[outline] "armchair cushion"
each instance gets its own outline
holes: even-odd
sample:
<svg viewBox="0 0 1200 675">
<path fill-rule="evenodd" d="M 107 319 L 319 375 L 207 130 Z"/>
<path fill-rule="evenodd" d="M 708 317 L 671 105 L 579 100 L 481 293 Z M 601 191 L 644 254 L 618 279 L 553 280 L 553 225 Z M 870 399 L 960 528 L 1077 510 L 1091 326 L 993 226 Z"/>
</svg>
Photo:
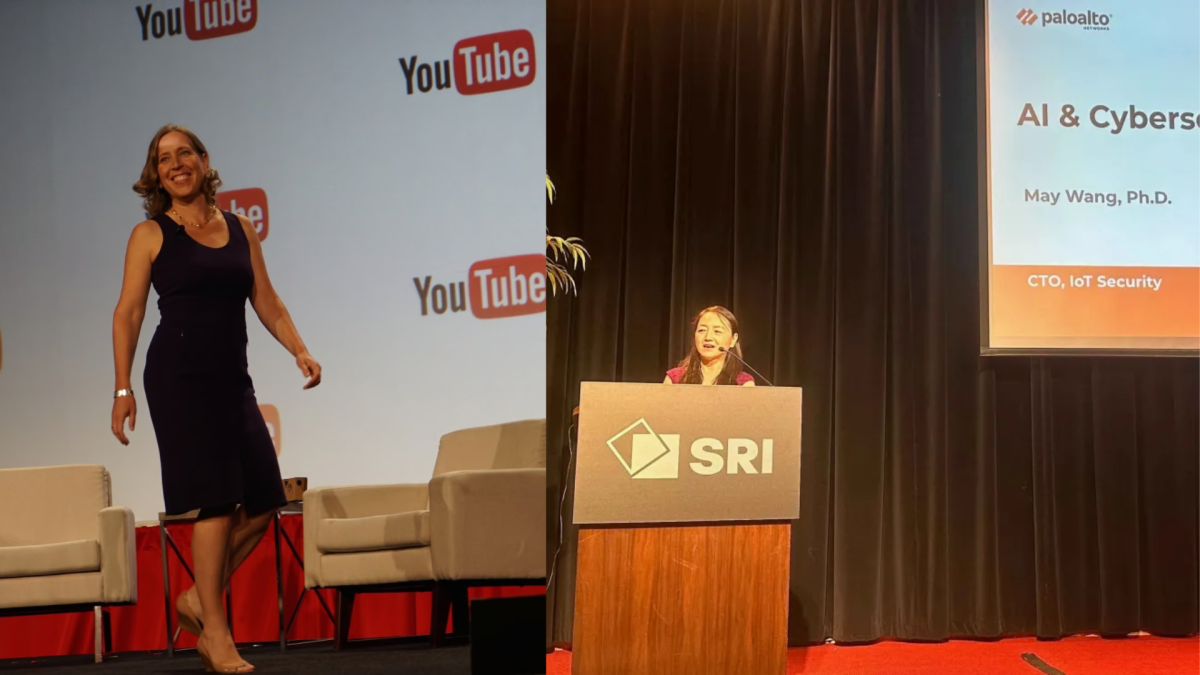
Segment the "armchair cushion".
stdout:
<svg viewBox="0 0 1200 675">
<path fill-rule="evenodd" d="M 400 513 L 359 518 L 322 518 L 317 530 L 317 548 L 324 553 L 357 552 L 428 546 L 430 542 L 428 510 L 419 510 Z"/>
<path fill-rule="evenodd" d="M 81 540 L 77 541 L 48 544 L 4 547 L 0 548 L 0 578 L 11 578 L 100 571 L 101 565 L 100 544 L 94 540 Z"/>
<path fill-rule="evenodd" d="M 305 492 L 303 504 L 304 522 L 304 562 L 306 588 L 329 587 L 331 582 L 323 574 L 322 558 L 326 555 L 319 547 L 321 524 L 328 519 L 357 519 L 419 511 L 425 511 L 428 507 L 428 486 L 424 484 L 398 484 L 392 485 L 349 486 L 312 488 Z"/>
<path fill-rule="evenodd" d="M 0 578 L 0 609 L 24 608 L 76 604 L 97 604 L 102 595 L 102 575 L 98 572 L 81 573 L 11 578 Z"/>
<path fill-rule="evenodd" d="M 7 469 L 0 470 L 0 514 L 0 546 L 24 546 L 98 539 L 97 512 L 111 505 L 111 490 L 109 474 L 102 465 L 69 465 L 65 466 Z"/>
<path fill-rule="evenodd" d="M 322 555 L 319 560 L 321 581 L 324 587 L 335 587 L 427 581 L 433 578 L 430 559 L 430 549 L 426 547 L 352 553 L 328 554 Z"/>
</svg>

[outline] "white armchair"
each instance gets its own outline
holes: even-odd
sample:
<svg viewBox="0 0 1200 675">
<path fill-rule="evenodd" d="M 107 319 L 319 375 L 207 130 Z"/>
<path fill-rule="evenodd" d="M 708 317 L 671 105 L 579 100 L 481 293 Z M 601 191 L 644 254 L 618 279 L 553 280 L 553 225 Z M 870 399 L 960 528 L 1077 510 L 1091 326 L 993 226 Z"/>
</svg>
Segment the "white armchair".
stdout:
<svg viewBox="0 0 1200 675">
<path fill-rule="evenodd" d="M 96 662 L 101 661 L 104 640 L 102 607 L 137 603 L 137 590 L 134 518 L 131 509 L 111 506 L 110 476 L 105 468 L 96 464 L 0 470 L 0 561 L 0 616 L 93 611 L 96 621 Z"/>
<path fill-rule="evenodd" d="M 304 495 L 304 545 L 306 588 L 337 588 L 335 649 L 346 645 L 354 597 L 357 593 L 432 590 L 434 594 L 431 640 L 437 646 L 443 637 L 450 608 L 454 607 L 454 635 L 464 635 L 469 627 L 467 593 L 469 586 L 543 584 L 545 579 L 545 420 L 531 420 L 451 432 L 441 438 L 433 479 L 427 484 L 382 485 L 315 488 Z"/>
</svg>

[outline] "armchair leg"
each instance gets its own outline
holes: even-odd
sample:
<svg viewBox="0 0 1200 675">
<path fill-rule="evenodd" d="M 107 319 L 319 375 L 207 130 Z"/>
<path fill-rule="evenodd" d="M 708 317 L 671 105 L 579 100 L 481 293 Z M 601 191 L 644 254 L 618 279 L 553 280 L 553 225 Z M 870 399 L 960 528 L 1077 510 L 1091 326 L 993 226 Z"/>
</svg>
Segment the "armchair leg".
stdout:
<svg viewBox="0 0 1200 675">
<path fill-rule="evenodd" d="M 439 581 L 434 583 L 431 625 L 431 643 L 433 647 L 440 647 L 445 641 L 448 619 L 453 619 L 452 634 L 455 638 L 469 636 L 470 628 L 469 618 L 468 587 L 464 583 Z"/>
<path fill-rule="evenodd" d="M 94 627 L 94 663 L 101 663 L 103 660 L 104 648 L 105 644 L 104 637 L 104 617 L 101 606 L 97 605 L 93 609 Z"/>
<path fill-rule="evenodd" d="M 435 648 L 442 646 L 444 639 L 452 601 L 450 583 L 439 581 L 434 583 L 432 595 L 431 640 L 431 646 Z"/>
<path fill-rule="evenodd" d="M 114 651 L 112 642 L 113 636 L 111 621 L 111 613 L 106 609 L 102 609 L 103 623 L 103 629 L 104 647 L 105 653 L 111 653 Z"/>
<path fill-rule="evenodd" d="M 468 588 L 465 584 L 455 584 L 451 595 L 452 603 L 452 632 L 455 637 L 468 637 L 470 633 L 470 616 Z"/>
<path fill-rule="evenodd" d="M 354 600 L 354 594 L 338 589 L 335 616 L 335 626 L 334 649 L 341 650 L 347 647 L 348 643 Z"/>
</svg>

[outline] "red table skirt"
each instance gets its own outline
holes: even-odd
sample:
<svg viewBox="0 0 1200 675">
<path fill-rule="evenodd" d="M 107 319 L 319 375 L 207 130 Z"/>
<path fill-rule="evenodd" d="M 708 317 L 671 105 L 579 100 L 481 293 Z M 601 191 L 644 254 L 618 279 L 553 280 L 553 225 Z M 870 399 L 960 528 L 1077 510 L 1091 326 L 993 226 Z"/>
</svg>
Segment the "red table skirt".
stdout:
<svg viewBox="0 0 1200 675">
<path fill-rule="evenodd" d="M 111 608 L 112 646 L 115 652 L 166 650 L 167 643 L 159 530 L 154 526 L 136 528 L 137 550 L 138 598 L 137 605 Z M 232 578 L 232 626 L 236 642 L 278 642 L 279 636 L 274 534 L 270 527 L 260 543 Z M 93 613 L 80 613 L 0 618 L 0 659 L 26 658 L 93 653 Z M 424 635 L 430 633 L 431 593 L 364 594 L 356 597 L 350 633 L 350 639 Z M 332 639 L 333 626 L 314 594 L 320 591 L 331 611 L 335 609 L 334 590 L 308 591 L 287 639 L 291 640 Z M 281 538 L 283 553 L 282 575 L 284 590 L 285 626 L 305 585 L 302 565 Z M 470 592 L 471 599 L 529 595 L 545 595 L 544 586 L 528 587 L 473 588 Z M 168 551 L 172 598 L 171 610 L 174 615 L 174 597 L 193 584 L 173 552 Z M 191 566 L 191 524 L 168 525 L 168 531 Z M 283 530 L 291 537 L 298 553 L 303 554 L 303 518 L 297 514 L 282 517 Z M 177 649 L 195 646 L 195 637 L 184 630 L 176 643 Z M 172 627 L 179 627 L 176 618 L 172 615 Z"/>
</svg>

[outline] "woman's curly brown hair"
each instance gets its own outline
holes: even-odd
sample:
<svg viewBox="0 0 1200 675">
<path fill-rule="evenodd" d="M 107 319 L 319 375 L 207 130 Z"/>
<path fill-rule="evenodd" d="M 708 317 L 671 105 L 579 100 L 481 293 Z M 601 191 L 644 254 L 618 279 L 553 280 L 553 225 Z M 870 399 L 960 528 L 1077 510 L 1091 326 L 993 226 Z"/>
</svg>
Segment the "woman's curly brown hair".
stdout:
<svg viewBox="0 0 1200 675">
<path fill-rule="evenodd" d="M 171 206 L 171 197 L 160 184 L 158 172 L 158 145 L 163 136 L 171 132 L 180 132 L 188 137 L 193 148 L 203 158 L 208 157 L 206 147 L 192 131 L 180 125 L 168 124 L 158 130 L 149 145 L 145 164 L 139 181 L 133 185 L 133 190 L 143 198 L 143 209 L 152 217 L 165 212 Z M 216 203 L 215 196 L 222 183 L 217 171 L 210 167 L 203 180 L 201 190 L 210 206 Z"/>
</svg>

